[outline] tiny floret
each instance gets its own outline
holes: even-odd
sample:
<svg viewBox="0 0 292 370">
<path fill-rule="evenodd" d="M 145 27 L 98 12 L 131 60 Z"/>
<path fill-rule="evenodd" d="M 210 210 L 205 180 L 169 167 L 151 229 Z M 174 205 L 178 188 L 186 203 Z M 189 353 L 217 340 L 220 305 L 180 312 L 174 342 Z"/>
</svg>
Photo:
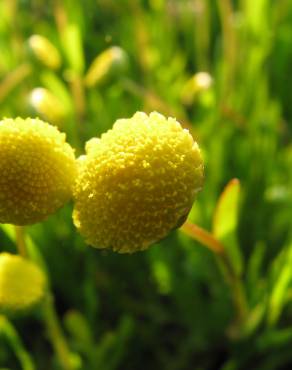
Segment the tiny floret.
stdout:
<svg viewBox="0 0 292 370">
<path fill-rule="evenodd" d="M 182 128 L 180 124 L 173 118 L 166 118 L 158 113 L 154 112 L 149 115 L 139 112 L 129 119 L 118 119 L 112 129 L 102 135 L 100 139 L 95 138 L 90 140 L 86 146 L 86 155 L 79 161 L 79 173 L 74 189 L 74 197 L 75 205 L 73 215 L 74 223 L 89 244 L 98 248 L 109 248 L 122 253 L 129 253 L 146 249 L 152 244 L 162 239 L 173 229 L 179 226 L 186 218 L 191 208 L 196 195 L 202 186 L 203 176 L 203 163 L 199 147 L 190 134 L 188 130 Z"/>
<path fill-rule="evenodd" d="M 20 256 L 7 253 L 0 253 L 0 313 L 15 314 L 24 312 L 32 308 L 41 301 L 44 295 L 46 287 L 46 281 L 45 276 L 41 269 L 32 262 Z"/>
<path fill-rule="evenodd" d="M 55 212 L 71 198 L 73 185 L 76 175 L 76 162 L 73 149 L 65 140 L 65 134 L 59 132 L 58 129 L 38 119 L 23 118 L 10 119 L 0 120 L 0 223 L 9 223 L 17 225 L 26 225 L 42 221 L 49 215 Z"/>
</svg>

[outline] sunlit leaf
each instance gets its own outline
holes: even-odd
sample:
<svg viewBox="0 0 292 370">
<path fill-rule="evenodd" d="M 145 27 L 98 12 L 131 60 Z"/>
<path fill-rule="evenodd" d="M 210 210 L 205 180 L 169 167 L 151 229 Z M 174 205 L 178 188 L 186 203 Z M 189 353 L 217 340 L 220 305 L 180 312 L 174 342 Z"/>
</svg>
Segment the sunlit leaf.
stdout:
<svg viewBox="0 0 292 370">
<path fill-rule="evenodd" d="M 63 33 L 62 36 L 63 47 L 70 67 L 75 73 L 79 74 L 83 72 L 84 68 L 84 58 L 82 42 L 81 36 L 81 32 L 76 24 L 68 24 Z"/>
<path fill-rule="evenodd" d="M 275 282 L 272 289 L 269 300 L 268 315 L 268 323 L 273 326 L 278 320 L 280 316 L 284 306 L 286 302 L 287 296 L 288 288 L 291 283 L 292 279 L 292 268 L 291 270 L 292 262 L 292 242 L 285 251 L 284 258 L 281 258 L 281 264 L 276 281 Z"/>
<path fill-rule="evenodd" d="M 240 182 L 236 179 L 232 179 L 227 185 L 220 196 L 214 213 L 213 224 L 213 233 L 216 238 L 223 243 L 229 256 L 235 270 L 239 274 L 241 274 L 243 266 L 243 261 L 241 252 L 239 248 L 237 237 L 238 212 L 240 189 Z"/>
</svg>

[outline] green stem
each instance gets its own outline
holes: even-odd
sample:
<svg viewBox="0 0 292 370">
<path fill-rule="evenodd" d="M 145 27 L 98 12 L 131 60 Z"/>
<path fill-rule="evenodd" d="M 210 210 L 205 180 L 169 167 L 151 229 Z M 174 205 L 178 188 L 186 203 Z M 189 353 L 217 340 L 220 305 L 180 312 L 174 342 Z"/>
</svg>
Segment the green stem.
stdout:
<svg viewBox="0 0 292 370">
<path fill-rule="evenodd" d="M 213 252 L 217 260 L 224 268 L 224 274 L 225 278 L 231 289 L 233 303 L 236 314 L 235 321 L 236 326 L 240 326 L 245 320 L 247 313 L 247 305 L 246 298 L 242 282 L 240 278 L 236 273 L 226 252 L 224 245 L 214 237 L 211 233 L 188 221 L 186 221 L 184 225 L 179 229 L 183 232 L 206 247 Z"/>
<path fill-rule="evenodd" d="M 24 347 L 20 337 L 19 336 L 16 330 L 12 324 L 4 315 L 0 315 L 0 332 L 4 333 L 20 363 L 23 370 L 36 370 L 35 366 L 32 359 L 30 355 Z"/>
<path fill-rule="evenodd" d="M 55 308 L 53 296 L 48 286 L 48 292 L 43 304 L 43 317 L 46 328 L 52 345 L 61 365 L 64 370 L 74 370 L 70 357 L 70 351 L 61 327 Z M 16 242 L 18 251 L 21 256 L 29 258 L 29 254 L 27 248 L 25 237 L 25 231 L 24 227 L 20 226 L 15 226 Z"/>
<path fill-rule="evenodd" d="M 65 338 L 63 334 L 61 326 L 55 308 L 53 295 L 49 292 L 46 297 L 44 301 L 43 308 L 45 323 L 49 337 L 55 352 L 58 355 L 59 361 L 62 366 L 64 370 L 73 370 L 74 368 L 71 361 L 69 349 Z"/>
<path fill-rule="evenodd" d="M 23 226 L 14 226 L 15 230 L 16 244 L 18 251 L 18 252 L 22 257 L 26 258 L 28 257 L 26 245 L 25 240 L 25 230 Z"/>
<path fill-rule="evenodd" d="M 236 49 L 237 41 L 237 37 L 233 22 L 234 22 L 234 14 L 233 5 L 231 0 L 218 0 L 217 2 L 222 26 L 223 40 L 225 71 L 224 98 L 223 100 L 226 100 L 226 95 L 232 88 L 234 80 L 234 74 L 236 69 L 237 47 Z"/>
<path fill-rule="evenodd" d="M 5 76 L 0 85 L 0 102 L 2 102 L 12 91 L 15 88 L 26 78 L 31 74 L 32 70 L 31 66 L 27 63 L 24 63 L 16 68 L 16 69 L 10 72 Z"/>
<path fill-rule="evenodd" d="M 76 113 L 76 117 L 79 127 L 80 130 L 83 130 L 83 124 L 86 108 L 85 96 L 83 80 L 81 76 L 75 73 L 72 76 L 71 80 L 69 81 L 72 98 L 74 102 L 75 111 Z"/>
</svg>

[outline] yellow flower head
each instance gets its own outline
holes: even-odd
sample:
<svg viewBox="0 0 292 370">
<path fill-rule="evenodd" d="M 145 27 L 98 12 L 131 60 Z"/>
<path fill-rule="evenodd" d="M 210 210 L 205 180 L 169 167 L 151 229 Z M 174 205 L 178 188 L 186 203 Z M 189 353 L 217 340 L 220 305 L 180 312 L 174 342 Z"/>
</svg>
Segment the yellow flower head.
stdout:
<svg viewBox="0 0 292 370">
<path fill-rule="evenodd" d="M 80 157 L 79 164 L 80 168 L 74 190 L 75 206 L 73 216 L 75 224 L 88 243 L 98 248 L 109 248 L 122 253 L 129 253 L 145 249 L 151 244 L 163 238 L 174 228 L 184 220 L 190 210 L 196 194 L 202 188 L 203 172 L 203 164 L 199 148 L 188 131 L 182 128 L 180 124 L 173 118 L 166 118 L 158 113 L 154 112 L 149 115 L 139 112 L 129 119 L 120 119 L 114 124 L 113 129 L 102 135 L 100 139 L 95 138 L 89 141 L 86 147 L 87 155 Z"/>
<path fill-rule="evenodd" d="M 0 223 L 10 223 L 18 225 L 32 224 L 41 221 L 61 207 L 70 199 L 76 174 L 76 162 L 73 150 L 69 144 L 65 142 L 65 134 L 60 133 L 58 129 L 38 119 L 28 119 L 18 118 L 14 119 L 3 119 L 0 123 Z"/>
<path fill-rule="evenodd" d="M 19 313 L 30 309 L 40 302 L 45 293 L 46 281 L 44 274 L 37 265 L 30 261 L 23 258 L 23 257 L 6 253 L 0 253 L 0 312 L 5 313 Z"/>
</svg>

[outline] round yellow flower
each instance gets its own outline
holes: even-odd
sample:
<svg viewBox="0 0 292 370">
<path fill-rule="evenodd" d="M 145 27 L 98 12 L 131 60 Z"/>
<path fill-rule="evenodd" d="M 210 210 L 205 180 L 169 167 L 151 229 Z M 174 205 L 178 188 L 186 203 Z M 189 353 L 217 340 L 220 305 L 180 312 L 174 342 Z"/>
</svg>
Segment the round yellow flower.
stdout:
<svg viewBox="0 0 292 370">
<path fill-rule="evenodd" d="M 71 198 L 72 189 L 76 174 L 76 162 L 73 150 L 69 144 L 65 142 L 65 134 L 60 133 L 58 129 L 38 119 L 28 119 L 17 118 L 15 119 L 3 119 L 0 123 L 0 223 L 9 223 L 19 225 L 32 224 L 41 221 L 61 207 Z"/>
<path fill-rule="evenodd" d="M 196 194 L 202 188 L 203 172 L 203 164 L 199 148 L 188 131 L 182 128 L 180 124 L 173 118 L 166 118 L 158 113 L 154 112 L 149 115 L 139 112 L 129 119 L 120 119 L 114 124 L 113 129 L 102 135 L 100 139 L 95 138 L 89 141 L 86 146 L 87 155 L 80 157 L 79 162 L 79 173 L 74 190 L 75 207 L 73 214 L 74 223 L 88 243 L 98 248 L 109 248 L 122 253 L 129 253 L 145 249 L 151 244 L 163 238 L 174 228 L 183 222 L 190 210 Z"/>
<path fill-rule="evenodd" d="M 7 253 L 0 253 L 0 311 L 3 313 L 16 313 L 28 310 L 32 308 L 41 301 L 45 293 L 46 281 L 44 274 L 39 267 L 32 262 L 20 256 Z"/>
</svg>

